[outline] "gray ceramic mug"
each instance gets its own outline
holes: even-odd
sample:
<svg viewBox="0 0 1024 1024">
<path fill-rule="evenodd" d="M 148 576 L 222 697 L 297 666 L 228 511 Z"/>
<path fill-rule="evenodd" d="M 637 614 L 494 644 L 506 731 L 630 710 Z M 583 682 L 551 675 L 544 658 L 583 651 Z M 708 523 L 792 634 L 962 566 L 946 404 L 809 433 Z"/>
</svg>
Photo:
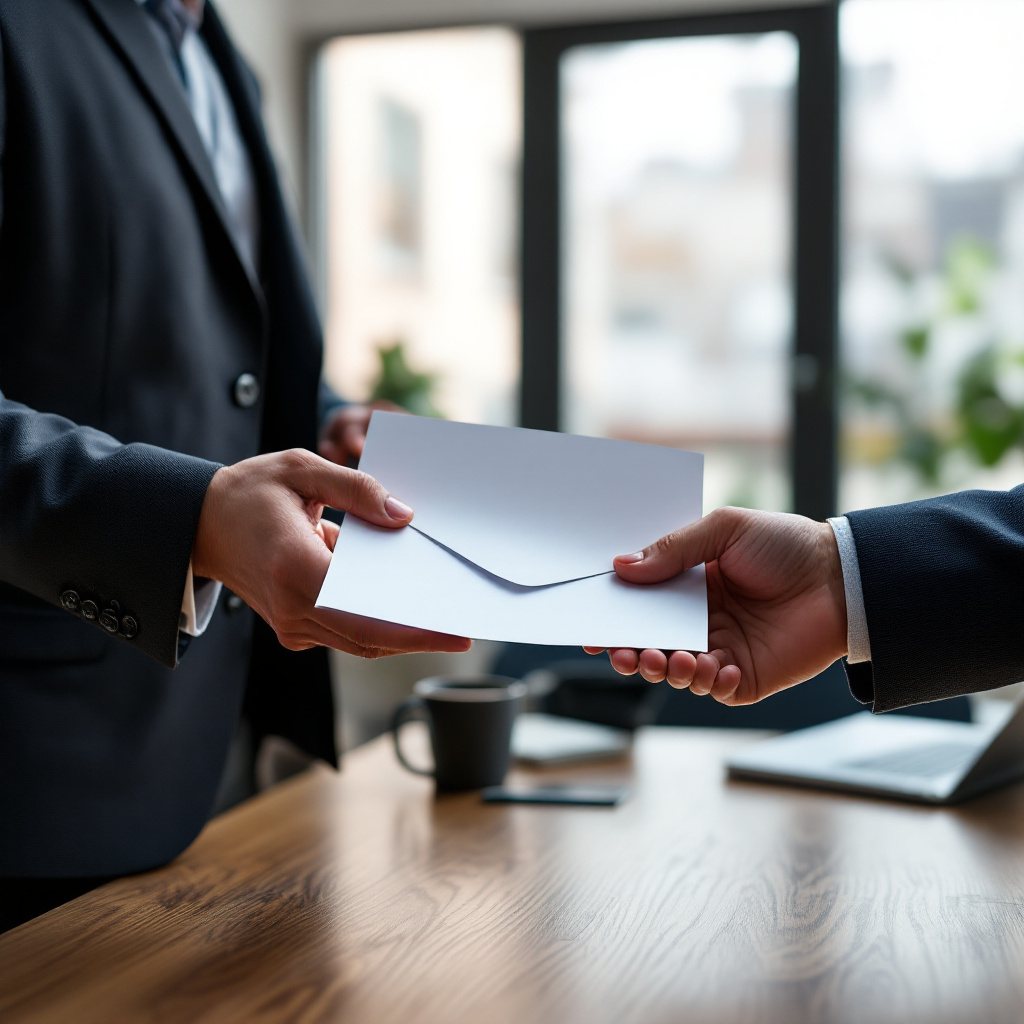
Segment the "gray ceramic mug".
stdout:
<svg viewBox="0 0 1024 1024">
<path fill-rule="evenodd" d="M 435 777 L 438 790 L 453 791 L 477 789 L 502 783 L 509 767 L 511 736 L 514 719 L 523 706 L 527 690 L 522 682 L 503 676 L 483 675 L 463 678 L 434 677 L 422 680 L 415 685 L 414 694 L 396 709 L 392 724 L 396 756 L 405 768 L 415 773 Z M 426 720 L 429 728 L 435 763 L 434 770 L 413 766 L 403 754 L 400 742 L 401 726 L 414 719 Z"/>
</svg>

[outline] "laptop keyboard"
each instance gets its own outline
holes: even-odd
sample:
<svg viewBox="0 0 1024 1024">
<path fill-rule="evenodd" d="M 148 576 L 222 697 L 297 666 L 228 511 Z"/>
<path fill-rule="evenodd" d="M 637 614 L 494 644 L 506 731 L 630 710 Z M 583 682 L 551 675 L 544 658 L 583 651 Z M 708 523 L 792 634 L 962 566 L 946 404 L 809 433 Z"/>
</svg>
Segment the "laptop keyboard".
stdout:
<svg viewBox="0 0 1024 1024">
<path fill-rule="evenodd" d="M 844 762 L 843 766 L 893 774 L 920 777 L 934 777 L 966 768 L 976 757 L 979 751 L 976 745 L 959 743 L 938 743 L 929 745 L 888 752 L 862 759 Z"/>
</svg>

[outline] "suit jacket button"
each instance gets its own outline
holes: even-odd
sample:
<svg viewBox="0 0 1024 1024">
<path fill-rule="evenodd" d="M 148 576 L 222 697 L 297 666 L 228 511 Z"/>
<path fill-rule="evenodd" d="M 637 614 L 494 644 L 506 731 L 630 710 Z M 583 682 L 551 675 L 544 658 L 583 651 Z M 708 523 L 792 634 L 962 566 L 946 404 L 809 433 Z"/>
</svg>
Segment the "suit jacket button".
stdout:
<svg viewBox="0 0 1024 1024">
<path fill-rule="evenodd" d="M 233 386 L 233 397 L 237 406 L 244 409 L 253 408 L 257 403 L 260 396 L 260 385 L 258 380 L 252 373 L 242 373 L 236 379 Z"/>
<path fill-rule="evenodd" d="M 121 635 L 127 639 L 132 639 L 138 634 L 138 624 L 135 618 L 129 615 L 125 615 L 122 619 L 120 625 L 120 629 Z"/>
<path fill-rule="evenodd" d="M 77 612 L 81 604 L 80 596 L 76 591 L 69 589 L 61 594 L 60 601 L 63 608 L 70 612 Z"/>
<path fill-rule="evenodd" d="M 90 600 L 86 600 L 81 603 L 81 614 L 88 620 L 93 621 L 97 619 L 99 613 L 99 609 L 96 603 Z"/>
<path fill-rule="evenodd" d="M 98 619 L 99 625 L 109 633 L 116 633 L 120 626 L 116 613 L 112 608 L 108 608 L 100 612 Z"/>
<path fill-rule="evenodd" d="M 225 606 L 228 613 L 233 614 L 238 612 L 245 606 L 243 600 L 236 594 L 231 593 L 226 599 Z"/>
</svg>

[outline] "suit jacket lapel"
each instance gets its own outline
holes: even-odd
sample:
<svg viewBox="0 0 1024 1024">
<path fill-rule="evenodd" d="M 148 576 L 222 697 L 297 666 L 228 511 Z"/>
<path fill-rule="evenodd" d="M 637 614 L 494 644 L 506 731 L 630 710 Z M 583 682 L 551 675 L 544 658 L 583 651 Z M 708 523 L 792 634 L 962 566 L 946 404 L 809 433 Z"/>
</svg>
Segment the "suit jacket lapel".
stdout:
<svg viewBox="0 0 1024 1024">
<path fill-rule="evenodd" d="M 94 11 L 109 34 L 115 47 L 131 69 L 163 120 L 216 216 L 258 303 L 263 306 L 262 290 L 251 269 L 239 250 L 210 161 L 197 130 L 181 86 L 175 79 L 145 19 L 146 15 L 133 0 L 84 0 Z"/>
</svg>

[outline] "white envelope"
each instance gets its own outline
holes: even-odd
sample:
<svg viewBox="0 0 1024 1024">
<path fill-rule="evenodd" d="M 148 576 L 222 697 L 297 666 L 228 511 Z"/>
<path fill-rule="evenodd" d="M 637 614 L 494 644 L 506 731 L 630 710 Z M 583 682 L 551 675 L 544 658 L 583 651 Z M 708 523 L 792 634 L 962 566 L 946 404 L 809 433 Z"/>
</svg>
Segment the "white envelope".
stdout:
<svg viewBox="0 0 1024 1024">
<path fill-rule="evenodd" d="M 412 526 L 390 531 L 346 515 L 317 606 L 474 638 L 538 644 L 707 650 L 707 600 L 703 565 L 664 583 L 644 587 L 623 582 L 612 571 L 613 556 L 638 550 L 663 535 L 701 517 L 703 455 L 657 446 L 532 430 L 483 426 L 375 411 L 359 466 L 416 511 Z"/>
</svg>

